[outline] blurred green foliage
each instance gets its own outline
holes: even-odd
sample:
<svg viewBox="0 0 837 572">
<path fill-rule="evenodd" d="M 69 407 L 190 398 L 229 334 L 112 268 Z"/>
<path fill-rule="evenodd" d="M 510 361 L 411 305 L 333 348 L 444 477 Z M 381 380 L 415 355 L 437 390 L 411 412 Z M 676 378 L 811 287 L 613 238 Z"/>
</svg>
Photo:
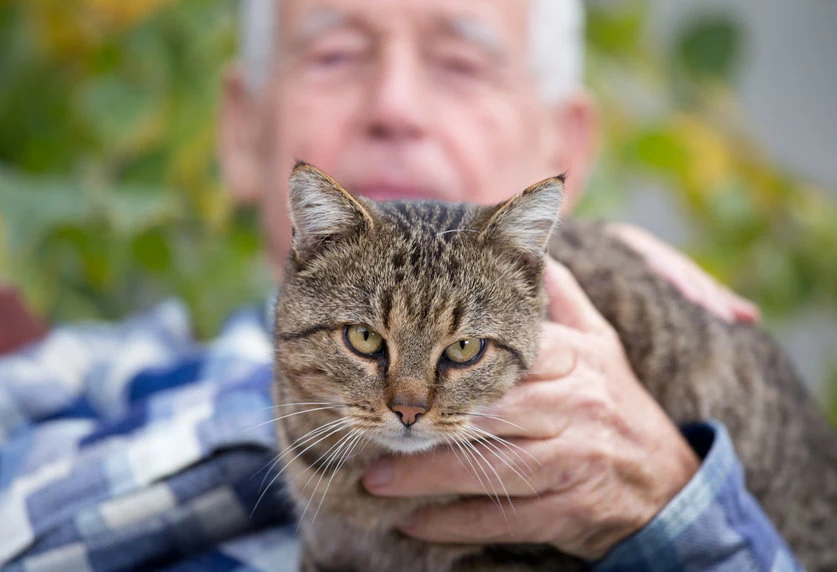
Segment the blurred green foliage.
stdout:
<svg viewBox="0 0 837 572">
<path fill-rule="evenodd" d="M 229 0 L 0 0 L 0 278 L 16 282 L 39 311 L 55 321 L 94 317 L 115 319 L 170 294 L 183 297 L 192 309 L 200 336 L 210 336 L 230 310 L 263 294 L 269 286 L 254 213 L 233 210 L 221 186 L 215 161 L 215 116 L 224 65 L 235 55 L 238 4 Z M 728 87 L 747 48 L 739 23 L 719 12 L 692 19 L 668 48 L 651 43 L 647 29 L 648 5 L 642 0 L 588 3 L 588 80 L 602 107 L 604 152 L 582 208 L 587 214 L 606 215 L 616 210 L 630 181 L 662 180 L 689 213 L 691 224 L 700 231 L 690 251 L 710 272 L 761 304 L 769 316 L 791 313 L 806 305 L 837 308 L 837 208 L 821 191 L 774 168 L 757 146 L 746 138 Z M 833 402 L 837 412 L 837 372 Z"/>
<path fill-rule="evenodd" d="M 685 205 L 691 224 L 699 231 L 689 253 L 718 278 L 759 302 L 769 316 L 785 315 L 807 305 L 837 308 L 837 206 L 824 192 L 775 168 L 760 149 L 747 138 L 729 87 L 744 52 L 745 37 L 737 22 L 724 13 L 709 13 L 689 21 L 667 51 L 649 43 L 645 27 L 648 6 L 642 1 L 595 4 L 602 7 L 588 11 L 588 81 L 601 104 L 604 123 L 604 153 L 585 206 L 589 212 L 612 212 L 628 182 L 650 178 L 663 181 L 675 199 Z"/>
<path fill-rule="evenodd" d="M 115 319 L 171 294 L 183 297 L 193 310 L 199 335 L 207 336 L 217 329 L 221 320 L 244 300 L 264 295 L 268 282 L 260 263 L 258 230 L 251 213 L 234 212 L 220 184 L 214 157 L 215 143 L 214 117 L 224 65 L 234 53 L 237 29 L 235 3 L 199 0 L 166 1 L 52 0 L 21 0 L 0 2 L 0 126 L 0 241 L 0 277 L 17 283 L 36 308 L 55 321 L 92 317 Z"/>
</svg>

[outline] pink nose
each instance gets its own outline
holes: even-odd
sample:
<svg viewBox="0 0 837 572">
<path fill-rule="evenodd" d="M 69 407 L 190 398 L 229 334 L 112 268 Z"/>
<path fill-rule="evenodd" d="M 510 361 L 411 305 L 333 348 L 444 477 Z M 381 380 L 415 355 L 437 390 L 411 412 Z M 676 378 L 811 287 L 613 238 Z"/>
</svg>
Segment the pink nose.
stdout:
<svg viewBox="0 0 837 572">
<path fill-rule="evenodd" d="M 390 408 L 399 418 L 405 427 L 410 427 L 418 420 L 420 416 L 426 413 L 427 409 L 425 406 L 417 405 L 412 405 L 390 404 Z"/>
</svg>

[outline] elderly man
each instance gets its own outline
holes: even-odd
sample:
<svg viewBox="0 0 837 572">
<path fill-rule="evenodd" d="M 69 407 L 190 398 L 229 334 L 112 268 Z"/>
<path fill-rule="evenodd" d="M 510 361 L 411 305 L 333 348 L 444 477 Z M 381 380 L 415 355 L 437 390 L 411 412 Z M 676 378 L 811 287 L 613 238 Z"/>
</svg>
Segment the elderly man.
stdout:
<svg viewBox="0 0 837 572">
<path fill-rule="evenodd" d="M 567 211 L 581 193 L 595 150 L 595 114 L 581 88 L 581 5 L 576 0 L 252 0 L 246 3 L 245 67 L 229 72 L 221 118 L 220 150 L 225 177 L 237 199 L 261 205 L 269 260 L 279 277 L 290 244 L 286 180 L 296 157 L 318 165 L 357 193 L 374 199 L 427 198 L 449 201 L 499 202 L 536 180 L 568 170 Z M 0 423 L 0 484 L 0 561 L 16 569 L 118 569 L 172 564 L 217 569 L 289 569 L 295 553 L 292 522 L 279 486 L 266 492 L 253 475 L 270 464 L 273 436 L 269 426 L 270 343 L 263 314 L 239 314 L 208 349 L 197 348 L 189 341 L 182 308 L 168 303 L 137 319 L 114 327 L 62 329 L 23 354 L 0 360 L 0 410 L 11 416 Z M 690 442 L 640 386 L 606 324 L 567 272 L 553 265 L 545 277 L 550 303 L 538 363 L 497 408 L 512 424 L 494 428 L 506 436 L 541 439 L 537 495 L 516 497 L 518 525 L 510 526 L 486 497 L 415 514 L 402 532 L 432 542 L 547 542 L 602 569 L 791 570 L 795 559 L 745 489 L 729 438 L 719 425 L 689 427 Z M 441 450 L 432 457 L 381 459 L 365 477 L 364 485 L 376 496 L 479 494 L 484 489 L 450 452 Z M 637 230 L 613 227 L 683 291 L 728 319 L 753 319 L 754 309 L 708 280 L 687 261 Z M 58 394 L 30 394 L 27 389 L 53 375 L 63 380 Z M 584 351 L 569 354 L 565 336 L 575 335 Z M 93 409 L 94 416 L 75 415 L 79 407 Z"/>
</svg>

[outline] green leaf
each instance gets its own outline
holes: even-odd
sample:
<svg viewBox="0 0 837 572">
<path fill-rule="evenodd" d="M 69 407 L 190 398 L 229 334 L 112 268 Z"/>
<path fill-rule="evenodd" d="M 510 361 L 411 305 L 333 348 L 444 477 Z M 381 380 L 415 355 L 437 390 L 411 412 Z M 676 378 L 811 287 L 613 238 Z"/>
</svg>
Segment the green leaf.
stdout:
<svg viewBox="0 0 837 572">
<path fill-rule="evenodd" d="M 688 154 L 681 141 L 672 133 L 664 128 L 651 127 L 645 130 L 637 130 L 633 138 L 627 142 L 624 151 L 630 160 L 647 169 L 669 175 L 679 175 L 684 171 L 688 163 Z"/>
<path fill-rule="evenodd" d="M 148 87 L 133 83 L 114 75 L 108 75 L 94 80 L 83 86 L 78 95 L 79 112 L 102 141 L 121 149 L 132 146 L 144 124 L 153 120 L 153 115 L 159 111 L 161 102 Z"/>
<path fill-rule="evenodd" d="M 740 63 L 743 41 L 741 27 L 730 14 L 716 13 L 704 15 L 689 21 L 680 33 L 674 54 L 676 66 L 680 67 L 695 79 L 708 79 L 720 81 L 731 81 Z"/>
<path fill-rule="evenodd" d="M 6 229 L 6 244 L 11 252 L 19 251 L 31 245 L 56 226 L 84 222 L 89 210 L 83 190 L 76 184 L 57 178 L 33 178 L 17 174 L 9 170 L 0 168 L 0 213 Z"/>
<path fill-rule="evenodd" d="M 180 210 L 173 199 L 173 193 L 167 189 L 161 187 L 124 184 L 112 189 L 102 197 L 101 202 L 98 206 L 106 217 L 115 231 L 124 234 L 133 234 L 144 231 L 152 226 L 178 217 Z"/>
<path fill-rule="evenodd" d="M 647 20 L 647 2 L 643 0 L 632 0 L 634 1 L 590 3 L 587 7 L 586 20 L 586 32 L 588 47 L 608 54 L 609 56 L 624 59 L 637 54 L 641 49 L 645 33 L 644 25 Z"/>
<path fill-rule="evenodd" d="M 154 228 L 142 233 L 134 238 L 132 245 L 132 253 L 138 264 L 150 272 L 159 273 L 171 270 L 172 258 L 173 258 L 167 235 L 159 228 Z"/>
</svg>

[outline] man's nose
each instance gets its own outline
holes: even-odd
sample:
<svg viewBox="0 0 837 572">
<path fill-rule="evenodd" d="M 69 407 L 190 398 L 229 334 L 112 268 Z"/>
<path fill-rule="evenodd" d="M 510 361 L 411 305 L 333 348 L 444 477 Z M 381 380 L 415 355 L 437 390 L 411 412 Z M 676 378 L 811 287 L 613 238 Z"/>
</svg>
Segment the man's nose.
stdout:
<svg viewBox="0 0 837 572">
<path fill-rule="evenodd" d="M 371 84 L 367 107 L 367 131 L 370 136 L 376 139 L 401 141 L 420 138 L 425 132 L 429 115 L 425 73 L 419 56 L 412 53 L 408 46 L 392 47 L 381 56 Z"/>
<path fill-rule="evenodd" d="M 404 426 L 409 428 L 418 421 L 419 418 L 427 412 L 428 408 L 426 403 L 422 402 L 403 403 L 401 402 L 394 401 L 389 403 L 389 408 L 397 415 Z"/>
</svg>

